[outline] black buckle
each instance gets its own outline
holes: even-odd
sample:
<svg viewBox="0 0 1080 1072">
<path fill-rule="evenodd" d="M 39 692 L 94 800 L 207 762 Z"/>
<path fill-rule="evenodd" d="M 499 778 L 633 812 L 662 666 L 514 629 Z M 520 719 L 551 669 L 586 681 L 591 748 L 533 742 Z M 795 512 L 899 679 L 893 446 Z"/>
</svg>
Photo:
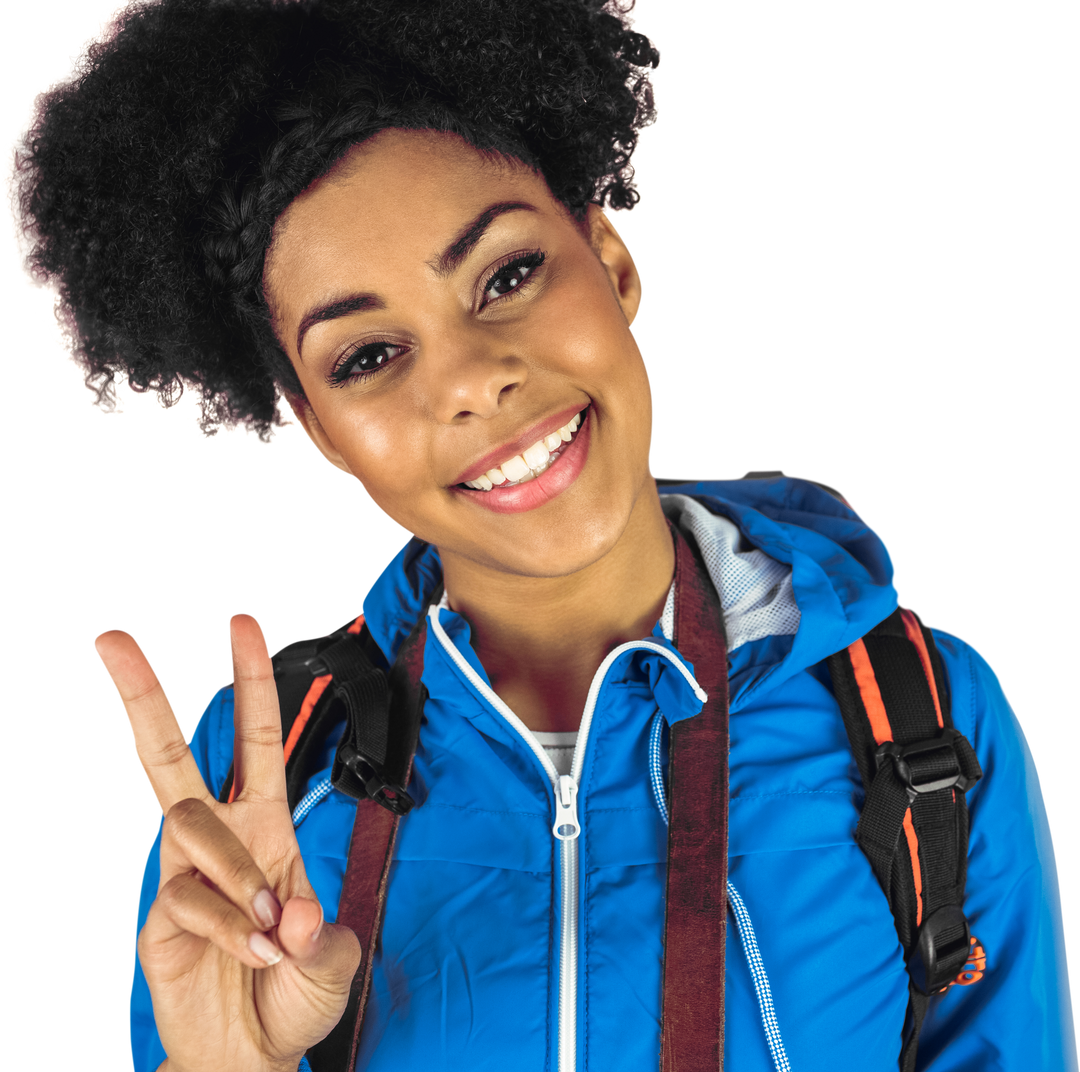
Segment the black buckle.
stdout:
<svg viewBox="0 0 1080 1072">
<path fill-rule="evenodd" d="M 371 759 L 361 754 L 350 745 L 343 742 L 338 751 L 338 758 L 362 781 L 367 796 L 396 815 L 404 815 L 415 806 L 415 801 L 404 788 L 390 780 L 382 766 Z"/>
<path fill-rule="evenodd" d="M 970 949 L 970 928 L 962 909 L 956 905 L 945 905 L 924 920 L 919 930 L 918 941 L 908 960 L 908 970 L 912 982 L 921 993 L 929 995 L 942 991 L 953 982 L 967 960 Z M 951 931 L 954 937 L 946 940 L 946 934 Z"/>
<path fill-rule="evenodd" d="M 955 741 L 962 736 L 955 728 L 946 728 L 936 737 L 901 745 L 889 740 L 879 746 L 875 753 L 876 767 L 879 771 L 886 759 L 891 758 L 898 776 L 906 788 L 910 801 L 918 795 L 955 787 L 965 792 L 975 783 L 976 779 L 964 777 Z M 954 769 L 943 774 L 937 773 L 924 779 L 919 778 L 919 768 L 926 769 L 930 764 L 916 763 L 914 771 L 910 760 L 914 757 L 925 757 L 934 752 L 948 752 L 952 757 Z"/>
</svg>

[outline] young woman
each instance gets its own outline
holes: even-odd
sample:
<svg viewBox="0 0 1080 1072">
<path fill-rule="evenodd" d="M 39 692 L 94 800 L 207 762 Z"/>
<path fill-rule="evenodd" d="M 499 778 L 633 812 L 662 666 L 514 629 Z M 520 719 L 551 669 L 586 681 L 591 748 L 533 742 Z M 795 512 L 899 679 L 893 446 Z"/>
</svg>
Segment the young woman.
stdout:
<svg viewBox="0 0 1080 1072">
<path fill-rule="evenodd" d="M 629 155 L 652 106 L 643 72 L 657 56 L 617 13 L 575 0 L 529 5 L 166 1 L 133 8 L 81 77 L 47 99 L 22 161 L 22 206 L 37 238 L 33 263 L 59 283 L 84 368 L 103 387 L 117 374 L 166 394 L 182 381 L 201 389 L 208 423 L 241 421 L 268 434 L 282 394 L 321 452 L 416 536 L 364 601 L 366 628 L 388 663 L 423 621 L 424 717 L 410 790 L 420 804 L 401 821 L 356 1066 L 364 1069 L 477 1066 L 651 1068 L 660 1052 L 666 861 L 665 741 L 670 728 L 698 718 L 703 698 L 678 628 L 675 526 L 696 550 L 721 602 L 730 664 L 730 875 L 744 913 L 728 944 L 725 1042 L 728 1067 L 797 1067 L 895 1068 L 909 1001 L 908 977 L 889 905 L 852 835 L 861 801 L 827 660 L 896 610 L 885 549 L 848 508 L 814 485 L 780 479 L 682 486 L 663 498 L 649 474 L 650 390 L 631 328 L 641 291 L 634 263 L 601 208 L 633 204 Z M 122 695 L 166 822 L 147 871 L 133 1010 L 136 1067 L 294 1069 L 341 1018 L 361 953 L 355 934 L 336 921 L 356 804 L 335 789 L 294 822 L 286 802 L 276 689 L 257 625 L 233 620 L 234 686 L 216 697 L 188 750 L 153 673 L 130 636 L 106 633 L 98 645 Z M 972 828 L 965 910 L 990 957 L 985 979 L 934 998 L 919 1044 L 922 1066 L 1070 1067 L 1070 1036 L 1059 999 L 1063 966 L 1046 824 L 1021 739 L 990 671 L 962 642 L 937 633 L 957 727 L 974 745 L 985 776 L 969 791 Z M 316 521 L 289 568 L 298 580 L 321 575 L 328 543 L 344 565 L 364 551 L 362 538 Z M 751 920 L 761 941 L 781 1030 L 769 1023 L 761 972 L 737 951 L 753 950 Z M 572 812 L 572 856 L 551 827 Z M 235 764 L 233 801 L 217 802 Z"/>
</svg>

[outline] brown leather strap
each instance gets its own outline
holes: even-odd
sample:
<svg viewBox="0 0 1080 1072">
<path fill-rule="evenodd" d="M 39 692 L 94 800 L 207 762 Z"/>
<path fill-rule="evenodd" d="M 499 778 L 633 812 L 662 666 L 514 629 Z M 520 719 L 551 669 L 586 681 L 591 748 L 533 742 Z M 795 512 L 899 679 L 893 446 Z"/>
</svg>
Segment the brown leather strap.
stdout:
<svg viewBox="0 0 1080 1072">
<path fill-rule="evenodd" d="M 728 797 L 728 705 L 727 656 L 721 607 L 709 575 L 682 534 L 673 529 L 676 552 L 675 595 L 675 642 L 681 654 L 693 665 L 696 679 L 709 696 L 700 714 L 676 723 L 671 728 L 669 758 L 670 796 L 661 1048 L 661 1072 L 719 1072 L 723 1069 Z"/>
<path fill-rule="evenodd" d="M 313 1072 L 354 1072 L 361 1029 L 371 984 L 373 959 L 380 936 L 390 873 L 400 818 L 370 798 L 358 802 L 336 921 L 350 927 L 361 941 L 362 959 L 352 983 L 348 1005 L 339 1023 L 324 1040 L 309 1050 L 307 1056 Z M 407 710 L 424 703 L 426 692 L 420 682 L 427 629 L 426 615 L 403 644 L 390 675 L 391 695 L 391 718 L 397 713 L 407 718 Z M 410 754 L 404 784 L 408 784 L 413 762 Z"/>
</svg>

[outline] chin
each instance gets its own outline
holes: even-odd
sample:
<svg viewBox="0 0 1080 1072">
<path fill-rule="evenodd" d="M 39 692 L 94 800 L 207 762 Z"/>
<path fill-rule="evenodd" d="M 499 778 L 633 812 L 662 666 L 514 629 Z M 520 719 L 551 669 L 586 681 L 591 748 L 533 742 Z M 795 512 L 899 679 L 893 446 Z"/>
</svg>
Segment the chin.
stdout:
<svg viewBox="0 0 1080 1072">
<path fill-rule="evenodd" d="M 483 566 L 513 575 L 541 578 L 558 578 L 572 575 L 596 563 L 613 549 L 627 528 L 632 510 L 632 504 L 623 509 L 589 509 L 567 521 L 541 526 L 522 526 L 512 539 L 503 540 L 494 546 L 459 546 L 450 548 L 440 544 L 440 551 L 448 549 Z"/>
</svg>

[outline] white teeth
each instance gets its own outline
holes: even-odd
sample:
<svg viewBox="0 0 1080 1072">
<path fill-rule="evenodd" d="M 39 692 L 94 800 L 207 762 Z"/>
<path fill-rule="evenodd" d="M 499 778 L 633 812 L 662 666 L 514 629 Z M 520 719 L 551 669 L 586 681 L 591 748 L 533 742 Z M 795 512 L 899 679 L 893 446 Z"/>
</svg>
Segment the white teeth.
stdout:
<svg viewBox="0 0 1080 1072">
<path fill-rule="evenodd" d="M 530 469 L 537 469 L 551 457 L 551 451 L 543 445 L 543 441 L 533 444 L 522 456 Z M 502 473 L 507 473 L 511 480 L 518 480 L 525 476 L 524 472 L 515 476 L 503 469 Z M 517 462 L 516 457 L 510 463 Z"/>
<path fill-rule="evenodd" d="M 568 423 L 501 465 L 470 481 L 465 482 L 465 486 L 476 490 L 489 491 L 495 486 L 511 483 L 525 482 L 537 476 L 548 468 L 554 459 L 552 455 L 570 441 L 581 423 L 581 415 L 577 414 Z"/>
<path fill-rule="evenodd" d="M 534 466 L 539 466 L 542 459 L 538 458 L 530 465 L 525 459 L 523 454 L 517 454 L 508 462 L 503 462 L 499 467 L 502 471 L 502 475 L 509 480 L 519 480 Z"/>
</svg>

